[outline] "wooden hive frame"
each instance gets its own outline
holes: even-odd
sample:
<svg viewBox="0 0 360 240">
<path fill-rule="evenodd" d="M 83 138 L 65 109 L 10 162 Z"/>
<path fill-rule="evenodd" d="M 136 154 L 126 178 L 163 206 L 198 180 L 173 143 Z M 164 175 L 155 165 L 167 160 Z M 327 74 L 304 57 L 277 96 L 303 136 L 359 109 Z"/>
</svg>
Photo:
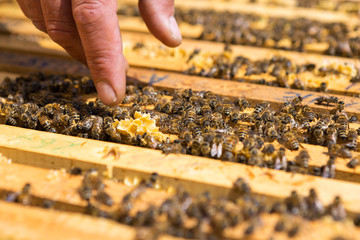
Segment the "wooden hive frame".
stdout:
<svg viewBox="0 0 360 240">
<path fill-rule="evenodd" d="M 336 163 L 336 179 L 325 179 L 317 177 L 283 172 L 210 159 L 185 155 L 163 154 L 159 150 L 141 149 L 126 145 L 98 141 L 0 125 L 0 152 L 12 160 L 13 164 L 0 163 L 0 193 L 19 190 L 27 181 L 36 183 L 33 195 L 39 199 L 53 199 L 56 203 L 56 208 L 63 211 L 46 210 L 0 202 L 1 215 L 0 220 L 0 238 L 23 239 L 45 239 L 55 235 L 56 229 L 50 227 L 52 223 L 61 227 L 61 234 L 55 236 L 60 239 L 71 237 L 95 239 L 102 237 L 108 239 L 117 238 L 121 233 L 124 238 L 132 239 L 136 236 L 135 229 L 105 220 L 100 220 L 78 214 L 84 211 L 85 203 L 76 195 L 76 190 L 80 183 L 80 179 L 61 172 L 59 177 L 49 181 L 48 177 L 51 172 L 44 169 L 69 169 L 74 166 L 86 169 L 95 168 L 107 172 L 121 183 L 107 182 L 108 188 L 117 193 L 125 194 L 132 188 L 120 182 L 135 183 L 149 177 L 152 172 L 159 172 L 163 189 L 171 192 L 180 184 L 193 194 L 201 193 L 206 190 L 221 196 L 227 195 L 232 187 L 233 182 L 240 176 L 250 181 L 254 193 L 270 200 L 285 199 L 294 188 L 302 195 L 307 195 L 310 188 L 315 188 L 324 204 L 329 204 L 336 195 L 341 195 L 346 209 L 350 216 L 360 212 L 360 170 L 347 168 L 345 159 Z M 131 66 L 128 72 L 129 81 L 167 89 L 191 88 L 195 91 L 209 90 L 224 96 L 235 97 L 247 97 L 253 104 L 266 100 L 278 106 L 291 96 L 309 96 L 303 100 L 317 110 L 328 112 L 328 107 L 313 104 L 314 98 L 328 94 L 297 90 L 290 90 L 252 84 L 182 75 L 184 60 L 164 69 L 164 61 L 150 64 L 147 59 L 136 59 L 131 53 L 127 56 Z M 4 71 L 1 76 L 12 75 L 8 72 L 23 73 L 39 70 L 50 73 L 89 74 L 84 67 L 68 59 L 67 55 L 45 37 L 31 29 L 22 31 L 27 22 L 19 22 L 20 28 L 9 28 L 13 33 L 38 37 L 33 47 L 19 48 L 26 41 L 20 40 L 12 46 L 4 45 L 10 37 L 0 37 L 0 48 L 7 49 L 0 58 L 0 70 Z M 313 239 L 327 239 L 339 234 L 344 234 L 349 238 L 355 239 L 359 236 L 360 230 L 348 225 L 344 226 L 337 223 L 322 220 L 315 222 L 306 222 L 306 228 L 313 233 L 307 237 Z M 319 61 L 319 59 L 332 59 L 357 63 L 357 60 L 316 55 L 277 51 L 248 47 L 236 46 L 233 51 L 251 55 L 254 51 L 263 56 L 275 54 L 285 55 L 293 59 L 304 58 L 308 61 Z M 323 166 L 328 159 L 325 147 L 303 144 L 311 155 L 310 166 Z M 188 49 L 203 46 L 208 49 L 213 48 L 220 52 L 224 45 L 184 39 L 183 48 Z M 355 98 L 336 94 L 347 103 L 347 112 L 360 117 L 359 101 Z M 165 199 L 170 193 L 155 190 L 150 192 L 143 204 L 156 204 L 156 200 Z M 151 36 L 124 32 L 124 39 L 130 39 L 133 43 L 139 40 L 154 41 Z M 265 228 L 253 237 L 264 239 L 272 236 L 270 230 Z M 120 153 L 119 159 L 107 154 L 110 148 Z M 270 216 L 264 219 L 273 227 L 277 217 Z M 288 151 L 288 156 L 293 159 L 297 153 Z M 268 93 L 274 90 L 278 92 L 277 98 Z M 92 226 L 99 226 L 96 232 L 89 231 Z M 360 91 L 359 86 L 355 83 L 354 92 Z M 345 94 L 348 89 L 342 89 L 337 94 Z M 162 239 L 176 239 L 170 236 L 162 236 Z M 19 229 L 23 231 L 24 236 L 17 233 Z M 5 19 L 0 19 L 4 23 L 10 23 Z M 149 67 L 161 70 L 148 70 Z M 238 236 L 234 232 L 232 238 Z M 19 15 L 13 18 L 23 18 Z M 35 227 L 32 222 L 38 223 Z M 357 124 L 352 125 L 357 128 Z"/>
</svg>

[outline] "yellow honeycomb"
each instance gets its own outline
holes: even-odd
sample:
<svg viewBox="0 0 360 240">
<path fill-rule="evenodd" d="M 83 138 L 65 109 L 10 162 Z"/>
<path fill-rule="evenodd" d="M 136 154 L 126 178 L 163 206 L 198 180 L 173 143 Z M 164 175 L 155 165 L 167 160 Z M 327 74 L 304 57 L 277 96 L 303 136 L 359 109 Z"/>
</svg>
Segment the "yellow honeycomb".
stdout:
<svg viewBox="0 0 360 240">
<path fill-rule="evenodd" d="M 158 141 L 162 141 L 165 139 L 164 135 L 160 132 L 158 127 L 156 127 L 156 123 L 155 119 L 151 118 L 150 114 L 143 114 L 140 112 L 135 112 L 134 117 L 136 118 L 134 119 L 127 119 L 115 122 L 115 128 L 116 126 L 118 132 L 125 135 L 129 134 L 133 137 L 137 135 L 142 135 L 146 133 L 153 137 Z"/>
</svg>

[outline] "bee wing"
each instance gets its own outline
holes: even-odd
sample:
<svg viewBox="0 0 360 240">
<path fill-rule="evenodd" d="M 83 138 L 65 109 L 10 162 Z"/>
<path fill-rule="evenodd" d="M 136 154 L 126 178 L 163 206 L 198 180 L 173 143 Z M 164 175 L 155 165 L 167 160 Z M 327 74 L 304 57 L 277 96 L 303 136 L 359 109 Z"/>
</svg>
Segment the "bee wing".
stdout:
<svg viewBox="0 0 360 240">
<path fill-rule="evenodd" d="M 219 143 L 218 147 L 217 148 L 217 158 L 220 158 L 222 154 L 222 143 Z"/>
<path fill-rule="evenodd" d="M 212 157 L 215 157 L 217 153 L 217 148 L 216 143 L 213 143 L 210 153 Z"/>
</svg>

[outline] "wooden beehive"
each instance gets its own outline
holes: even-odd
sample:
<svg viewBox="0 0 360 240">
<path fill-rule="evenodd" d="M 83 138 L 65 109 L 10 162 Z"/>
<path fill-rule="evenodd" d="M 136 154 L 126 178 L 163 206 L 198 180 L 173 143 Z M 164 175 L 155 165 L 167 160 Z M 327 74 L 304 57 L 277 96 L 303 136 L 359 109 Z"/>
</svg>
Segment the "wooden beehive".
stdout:
<svg viewBox="0 0 360 240">
<path fill-rule="evenodd" d="M 239 163 L 227 162 L 201 157 L 177 154 L 164 155 L 161 151 L 120 144 L 87 139 L 9 126 L 0 124 L 0 152 L 4 158 L 0 160 L 0 195 L 18 191 L 27 183 L 33 184 L 32 195 L 35 201 L 52 200 L 55 205 L 54 210 L 43 209 L 35 206 L 25 206 L 0 200 L 0 239 L 11 239 L 100 239 L 136 239 L 138 229 L 104 219 L 84 215 L 87 204 L 76 192 L 81 184 L 81 177 L 68 174 L 67 170 L 76 167 L 87 169 L 96 168 L 111 179 L 105 181 L 107 188 L 117 200 L 132 190 L 141 181 L 149 178 L 155 171 L 161 176 L 160 189 L 149 189 L 135 208 L 144 209 L 149 206 L 159 206 L 180 185 L 193 196 L 207 191 L 217 197 L 226 196 L 230 193 L 237 178 L 242 177 L 250 183 L 253 193 L 271 202 L 286 199 L 294 189 L 302 196 L 307 196 L 310 189 L 314 188 L 325 205 L 330 204 L 337 195 L 341 196 L 350 220 L 360 212 L 360 169 L 347 167 L 348 160 L 340 158 L 336 163 L 336 179 L 330 179 L 245 165 Z M 266 101 L 276 108 L 293 97 L 302 96 L 303 102 L 319 112 L 329 113 L 329 106 L 316 104 L 316 98 L 333 96 L 346 102 L 346 113 L 360 117 L 360 103 L 357 97 L 360 93 L 360 83 L 351 83 L 350 78 L 329 82 L 329 93 L 317 92 L 315 86 L 309 86 L 307 91 L 254 84 L 256 79 L 242 75 L 242 82 L 194 76 L 182 74 L 191 66 L 186 62 L 190 53 L 197 49 L 214 54 L 222 54 L 224 43 L 195 40 L 203 30 L 201 26 L 194 26 L 184 23 L 180 27 L 184 37 L 180 50 L 159 53 L 159 43 L 149 33 L 139 17 L 119 16 L 124 42 L 124 53 L 131 67 L 128 71 L 129 82 L 148 85 L 164 89 L 191 89 L 195 91 L 209 91 L 226 97 L 246 97 L 253 105 Z M 87 69 L 74 61 L 42 32 L 36 30 L 23 15 L 17 5 L 9 1 L 0 2 L 0 77 L 13 76 L 39 71 L 46 73 L 88 75 Z M 268 6 L 264 0 L 254 4 L 243 1 L 205 1 L 178 1 L 176 6 L 182 9 L 204 9 L 211 5 L 212 10 L 257 14 L 263 16 L 281 16 L 289 19 L 300 17 L 327 22 L 343 22 L 352 28 L 360 22 L 355 16 L 342 12 L 296 8 L 293 0 L 278 6 Z M 358 67 L 360 61 L 355 58 L 345 58 L 322 55 L 327 47 L 327 42 L 306 45 L 307 53 L 237 45 L 230 46 L 234 55 L 241 55 L 253 60 L 268 58 L 277 55 L 286 57 L 296 64 L 331 62 L 339 64 L 350 63 Z M 294 238 L 323 239 L 333 239 L 338 236 L 347 239 L 360 239 L 360 229 L 351 222 L 337 222 L 327 218 L 314 221 L 301 221 L 302 231 Z M 253 239 L 282 239 L 288 236 L 272 231 L 279 217 L 264 213 L 261 229 L 246 238 Z M 317 167 L 325 165 L 329 158 L 326 147 L 307 144 L 301 144 L 310 154 L 309 165 Z M 234 239 L 243 238 L 244 223 L 226 234 L 226 238 Z M 135 51 L 132 47 L 139 42 L 143 43 L 151 49 L 143 52 Z M 298 151 L 287 151 L 288 158 L 293 159 L 298 155 Z M 312 75 L 313 82 L 320 83 L 324 78 Z M 165 233 L 160 239 L 178 239 Z M 120 3 L 135 4 L 135 1 L 127 0 Z M 351 127 L 357 129 L 360 125 L 352 122 Z M 357 148 L 353 153 L 354 158 L 359 156 Z M 265 73 L 262 78 L 271 79 Z M 6 159 L 11 159 L 11 165 Z"/>
</svg>

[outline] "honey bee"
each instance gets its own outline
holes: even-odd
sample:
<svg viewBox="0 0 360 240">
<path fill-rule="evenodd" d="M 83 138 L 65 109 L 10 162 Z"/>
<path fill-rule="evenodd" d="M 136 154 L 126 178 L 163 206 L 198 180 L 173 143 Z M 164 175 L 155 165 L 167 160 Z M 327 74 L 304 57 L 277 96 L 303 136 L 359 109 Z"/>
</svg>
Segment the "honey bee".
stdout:
<svg viewBox="0 0 360 240">
<path fill-rule="evenodd" d="M 242 111 L 251 106 L 248 101 L 244 98 L 237 98 L 235 102 L 236 105 L 240 107 L 240 111 Z"/>
<path fill-rule="evenodd" d="M 335 221 L 340 221 L 345 219 L 347 215 L 346 212 L 344 205 L 342 203 L 340 196 L 336 196 L 334 199 L 332 204 L 328 207 L 328 211 L 329 213 Z"/>
<path fill-rule="evenodd" d="M 213 157 L 220 158 L 222 155 L 223 145 L 222 141 L 223 143 L 222 135 L 220 134 L 216 134 L 214 139 L 213 144 L 211 148 L 211 157 Z"/>
<path fill-rule="evenodd" d="M 260 114 L 266 110 L 270 107 L 270 103 L 266 102 L 262 102 L 264 103 L 259 104 L 258 103 L 255 107 L 254 113 L 256 114 Z"/>
<path fill-rule="evenodd" d="M 140 91 L 136 86 L 132 85 L 127 85 L 126 88 L 126 94 L 128 95 L 139 94 L 140 92 Z"/>
<path fill-rule="evenodd" d="M 78 167 L 72 167 L 71 169 L 70 167 L 69 174 L 71 175 L 78 176 L 76 175 L 81 175 L 82 173 L 82 169 Z"/>
<path fill-rule="evenodd" d="M 96 206 L 95 206 L 89 202 L 88 203 L 85 210 L 85 214 L 87 214 L 91 216 L 98 217 L 106 218 L 110 218 L 110 214 L 107 212 L 103 210 Z"/>
<path fill-rule="evenodd" d="M 306 149 L 302 150 L 301 150 L 298 156 L 296 156 L 295 161 L 296 165 L 302 168 L 307 169 L 308 169 L 309 165 L 309 162 L 310 156 Z"/>
<path fill-rule="evenodd" d="M 276 140 L 278 140 L 278 134 L 275 127 L 273 123 L 269 122 L 266 125 L 265 135 L 267 143 L 268 142 L 272 142 Z"/>
<path fill-rule="evenodd" d="M 32 188 L 30 183 L 26 183 L 23 187 L 19 194 L 17 196 L 15 201 L 22 204 L 23 205 L 31 205 L 32 200 L 31 191 Z"/>
<path fill-rule="evenodd" d="M 321 96 L 315 99 L 315 104 L 322 105 L 325 103 L 325 105 L 329 106 L 329 105 L 333 104 L 334 106 L 339 101 L 337 97 L 331 96 Z"/>
<path fill-rule="evenodd" d="M 278 151 L 276 156 L 274 165 L 274 169 L 278 170 L 281 169 L 286 170 L 287 168 L 287 158 L 285 153 L 285 149 L 281 147 Z"/>
<path fill-rule="evenodd" d="M 357 116 L 351 116 L 349 119 L 350 124 L 351 123 L 355 123 L 359 121 L 358 120 Z"/>
<path fill-rule="evenodd" d="M 339 144 L 333 144 L 328 147 L 328 154 L 331 156 L 346 158 L 351 158 L 352 156 L 352 154 L 350 150 Z"/>
<path fill-rule="evenodd" d="M 307 106 L 304 106 L 303 110 L 302 110 L 304 114 L 310 122 L 313 122 L 315 120 L 316 116 L 316 115 L 309 106 L 305 105 Z"/>
<path fill-rule="evenodd" d="M 236 136 L 230 136 L 226 137 L 223 144 L 223 148 L 222 159 L 226 161 L 234 161 L 235 155 L 235 148 L 238 142 L 238 140 Z"/>
<path fill-rule="evenodd" d="M 248 159 L 247 160 L 247 164 L 252 166 L 256 166 L 263 167 L 264 165 L 264 160 L 261 152 L 258 148 L 254 148 L 250 150 L 250 155 Z"/>
<path fill-rule="evenodd" d="M 136 102 L 137 98 L 137 95 L 135 94 L 131 94 L 133 95 L 126 95 L 122 101 L 122 104 L 128 104 Z"/>
<path fill-rule="evenodd" d="M 299 230 L 299 226 L 300 225 L 296 224 L 288 231 L 288 237 L 292 238 L 293 237 L 294 237 L 298 234 Z"/>
<path fill-rule="evenodd" d="M 277 232 L 281 232 L 285 231 L 286 227 L 286 221 L 283 217 L 279 219 L 276 224 L 274 228 L 275 231 Z"/>
<path fill-rule="evenodd" d="M 283 139 L 284 145 L 285 147 L 291 150 L 298 150 L 300 146 L 300 144 L 293 132 L 287 132 L 283 135 Z"/>
<path fill-rule="evenodd" d="M 84 185 L 81 185 L 78 189 L 78 193 L 81 199 L 88 201 L 91 199 L 92 195 L 92 188 L 90 186 L 86 185 L 82 184 Z"/>
<path fill-rule="evenodd" d="M 53 209 L 55 204 L 53 201 L 48 199 L 44 199 L 42 204 L 42 208 L 43 207 L 46 209 Z"/>
<path fill-rule="evenodd" d="M 248 131 L 248 127 L 245 125 L 240 125 L 237 129 L 236 133 L 240 141 L 242 141 L 246 138 Z"/>
<path fill-rule="evenodd" d="M 254 129 L 253 129 L 255 133 L 259 135 L 259 136 L 263 136 L 264 132 L 265 125 L 264 127 L 263 121 L 257 120 L 254 125 Z"/>
<path fill-rule="evenodd" d="M 232 122 L 236 124 L 240 119 L 240 112 L 235 110 L 230 113 L 230 118 L 231 122 Z"/>
<path fill-rule="evenodd" d="M 324 133 L 321 126 L 315 126 L 312 131 L 312 136 L 311 141 L 315 144 L 319 145 L 323 145 L 325 142 L 325 138 Z"/>
<path fill-rule="evenodd" d="M 46 131 L 50 132 L 52 128 L 52 124 L 51 126 L 52 123 L 50 119 L 48 119 L 48 117 L 44 115 L 40 115 L 38 118 L 40 124 L 42 128 Z"/>
<path fill-rule="evenodd" d="M 196 117 L 196 113 L 194 108 L 191 108 L 187 110 L 184 118 L 184 124 L 187 125 L 190 123 L 193 123 L 195 121 Z"/>
<path fill-rule="evenodd" d="M 290 101 L 285 101 L 283 105 L 281 106 L 280 111 L 281 112 L 285 113 L 289 113 L 290 112 L 292 108 L 291 103 Z"/>
<path fill-rule="evenodd" d="M 185 110 L 181 102 L 182 101 L 176 101 L 173 103 L 172 110 L 172 114 L 176 114 L 182 116 L 184 116 L 185 112 Z"/>
<path fill-rule="evenodd" d="M 347 164 L 347 167 L 352 168 L 356 168 L 359 164 L 359 160 L 356 158 L 351 159 Z"/>
<path fill-rule="evenodd" d="M 113 125 L 113 121 L 111 117 L 105 117 L 104 120 L 104 131 L 110 138 L 113 142 L 121 143 L 121 136 L 116 130 L 115 126 Z"/>
<path fill-rule="evenodd" d="M 322 166 L 321 171 L 321 173 L 322 177 L 327 178 L 335 178 L 336 170 L 335 162 L 336 160 L 336 156 L 330 156 L 330 157 L 326 165 Z"/>
<path fill-rule="evenodd" d="M 303 213 L 305 211 L 306 207 L 306 205 L 302 198 L 300 197 L 296 191 L 292 191 L 290 196 L 289 197 L 285 199 L 285 203 L 288 212 L 295 215 L 299 215 Z"/>
<path fill-rule="evenodd" d="M 302 108 L 303 107 L 302 104 L 303 98 L 300 96 L 296 96 L 298 97 L 293 97 L 295 98 L 291 99 L 290 103 L 292 107 L 296 110 L 298 110 Z"/>
<path fill-rule="evenodd" d="M 209 157 L 211 152 L 211 147 L 209 142 L 204 142 L 201 147 L 200 149 L 201 153 L 202 156 Z"/>
<path fill-rule="evenodd" d="M 109 194 L 104 191 L 105 190 L 101 188 L 97 191 L 97 195 L 96 193 L 95 198 L 99 203 L 104 204 L 108 206 L 112 206 L 114 203 L 112 198 Z"/>
<path fill-rule="evenodd" d="M 190 144 L 192 141 L 192 134 L 188 129 L 184 129 L 186 130 L 182 131 L 180 138 L 181 139 L 187 144 Z"/>
<path fill-rule="evenodd" d="M 29 113 L 30 112 L 26 112 L 21 114 L 20 119 L 22 121 L 24 125 L 24 127 L 27 127 L 32 129 L 36 129 L 38 120 L 36 116 Z"/>
<path fill-rule="evenodd" d="M 320 92 L 328 92 L 328 86 L 327 82 L 321 82 L 319 87 L 318 90 Z"/>
<path fill-rule="evenodd" d="M 336 114 L 343 113 L 345 108 L 345 103 L 342 101 L 338 101 L 335 105 L 335 109 L 332 110 L 331 113 Z"/>
<path fill-rule="evenodd" d="M 326 135 L 325 133 L 325 138 L 327 146 L 329 146 L 333 144 L 336 144 L 337 140 L 337 131 L 334 126 L 329 126 L 325 131 Z"/>
<path fill-rule="evenodd" d="M 319 219 L 323 214 L 324 212 L 324 208 L 320 200 L 317 195 L 316 191 L 314 189 L 310 189 L 309 196 L 305 198 L 305 201 L 307 206 L 306 217 L 311 220 Z"/>
<path fill-rule="evenodd" d="M 99 175 L 98 171 L 94 169 L 89 169 L 84 175 L 82 182 L 82 186 L 87 186 L 91 189 L 93 190 L 97 190 L 104 189 L 105 187 L 104 183 L 103 183 L 101 175 Z"/>
<path fill-rule="evenodd" d="M 90 136 L 93 138 L 98 140 L 102 138 L 103 132 L 103 124 L 104 122 L 102 117 L 98 116 L 93 116 L 93 123 L 91 129 Z"/>
<path fill-rule="evenodd" d="M 87 132 L 92 128 L 94 121 L 95 118 L 93 117 L 87 117 L 85 118 L 81 121 L 77 123 L 77 126 L 76 124 L 78 130 L 80 131 Z"/>
<path fill-rule="evenodd" d="M 291 88 L 297 89 L 304 90 L 306 89 L 306 85 L 305 84 L 301 79 L 297 78 L 295 78 L 293 84 L 292 83 Z"/>
<path fill-rule="evenodd" d="M 229 116 L 233 110 L 233 108 L 231 104 L 227 103 L 226 103 L 222 105 L 224 106 L 223 107 L 222 111 L 225 116 Z"/>
<path fill-rule="evenodd" d="M 134 202 L 146 191 L 146 186 L 145 184 L 141 184 L 138 186 L 132 191 L 124 196 L 121 203 L 120 207 L 117 211 L 117 217 L 122 217 L 127 215 L 127 214 L 133 207 Z"/>
<path fill-rule="evenodd" d="M 192 149 L 191 152 L 193 155 L 199 156 L 201 152 L 200 153 L 200 149 L 204 141 L 204 139 L 202 135 L 197 135 L 192 142 L 191 149 Z"/>
<path fill-rule="evenodd" d="M 207 128 L 211 126 L 211 121 L 210 117 L 204 117 L 199 120 L 201 125 L 203 128 Z"/>
</svg>

